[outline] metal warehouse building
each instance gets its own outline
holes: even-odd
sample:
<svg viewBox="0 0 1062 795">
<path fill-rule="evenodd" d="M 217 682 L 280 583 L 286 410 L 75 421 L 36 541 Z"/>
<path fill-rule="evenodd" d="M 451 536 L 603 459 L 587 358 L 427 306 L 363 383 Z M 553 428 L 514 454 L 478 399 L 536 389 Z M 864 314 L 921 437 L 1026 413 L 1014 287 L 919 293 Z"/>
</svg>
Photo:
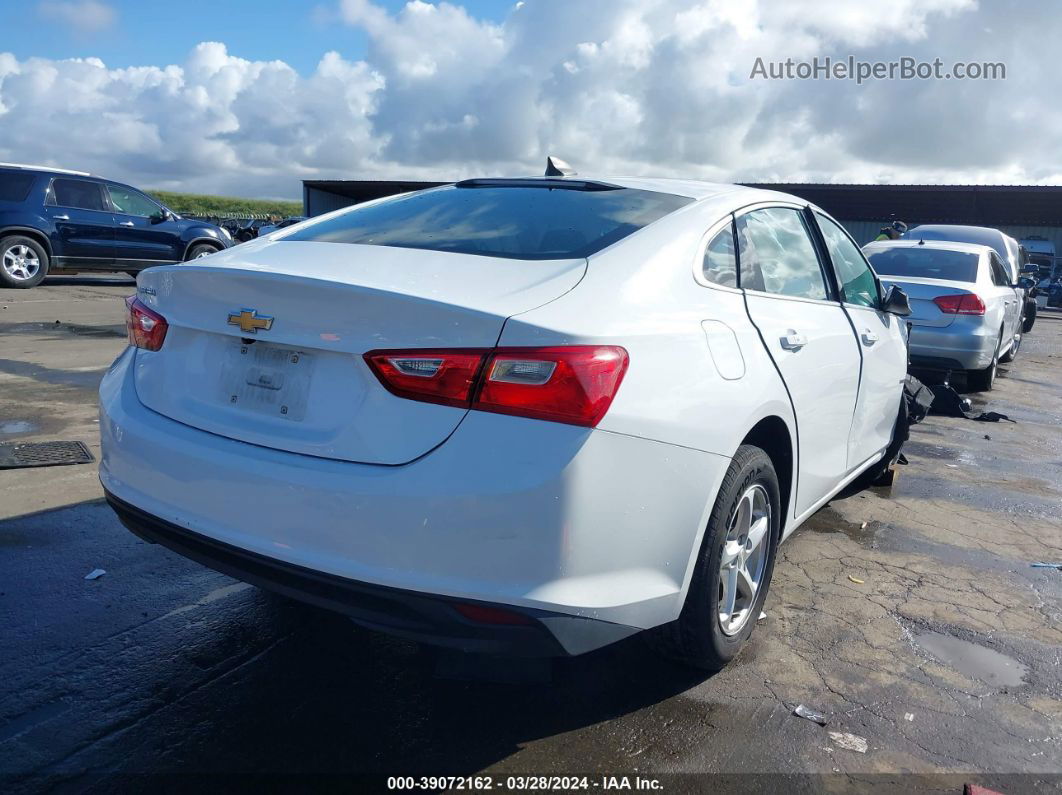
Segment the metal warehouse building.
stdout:
<svg viewBox="0 0 1062 795">
<path fill-rule="evenodd" d="M 821 207 L 843 223 L 860 245 L 873 240 L 882 225 L 899 219 L 911 226 L 922 223 L 963 224 L 998 228 L 1017 239 L 1039 236 L 1053 242 L 1056 251 L 1062 251 L 1062 186 L 926 185 L 883 185 L 780 183 L 776 184 L 746 183 L 750 186 L 787 192 L 804 198 Z M 446 184 L 442 182 L 401 181 L 307 180 L 303 184 L 304 215 L 312 216 L 379 197 Z"/>
</svg>

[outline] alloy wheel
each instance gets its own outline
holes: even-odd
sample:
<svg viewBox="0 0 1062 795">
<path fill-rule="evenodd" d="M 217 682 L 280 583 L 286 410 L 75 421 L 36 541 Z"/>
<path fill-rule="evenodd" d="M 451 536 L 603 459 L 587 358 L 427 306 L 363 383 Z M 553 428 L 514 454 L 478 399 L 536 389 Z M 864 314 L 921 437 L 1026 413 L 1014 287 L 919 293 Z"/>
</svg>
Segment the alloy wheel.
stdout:
<svg viewBox="0 0 1062 795">
<path fill-rule="evenodd" d="M 16 244 L 6 249 L 2 256 L 2 266 L 6 274 L 16 281 L 29 281 L 40 271 L 41 263 L 36 251 L 24 244 Z"/>
<path fill-rule="evenodd" d="M 749 621 L 764 574 L 770 549 L 771 505 L 767 492 L 763 486 L 755 483 L 746 490 L 739 501 L 730 523 L 720 558 L 720 570 L 718 608 L 720 626 L 724 634 L 731 636 L 738 633 Z"/>
</svg>

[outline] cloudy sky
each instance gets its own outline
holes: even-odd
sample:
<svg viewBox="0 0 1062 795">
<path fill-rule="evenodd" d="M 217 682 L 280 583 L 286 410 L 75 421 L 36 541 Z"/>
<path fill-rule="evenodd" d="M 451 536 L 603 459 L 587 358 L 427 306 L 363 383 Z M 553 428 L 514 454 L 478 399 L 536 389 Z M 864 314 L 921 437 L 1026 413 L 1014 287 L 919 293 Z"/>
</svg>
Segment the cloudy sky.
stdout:
<svg viewBox="0 0 1062 795">
<path fill-rule="evenodd" d="M 1062 183 L 1062 71 L 1055 51 L 1062 38 L 1062 5 L 1054 0 L 805 0 L 478 0 L 460 3 L 383 0 L 330 0 L 323 3 L 193 0 L 164 4 L 111 0 L 26 0 L 5 13 L 6 41 L 0 45 L 0 161 L 46 163 L 90 170 L 142 186 L 251 196 L 299 197 L 301 178 L 452 179 L 475 175 L 539 173 L 547 153 L 563 156 L 585 173 L 653 174 L 722 180 L 924 183 Z M 758 57 L 768 62 L 849 57 L 867 61 L 940 58 L 947 72 L 956 61 L 1005 63 L 1006 80 L 765 80 L 750 76 Z"/>
</svg>

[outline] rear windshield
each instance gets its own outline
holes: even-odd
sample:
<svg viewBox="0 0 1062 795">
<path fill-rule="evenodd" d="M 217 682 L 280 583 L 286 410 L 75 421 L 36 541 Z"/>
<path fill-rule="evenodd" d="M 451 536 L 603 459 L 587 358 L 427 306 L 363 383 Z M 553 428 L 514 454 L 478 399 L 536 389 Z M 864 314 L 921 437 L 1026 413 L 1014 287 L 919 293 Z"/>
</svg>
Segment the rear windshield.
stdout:
<svg viewBox="0 0 1062 795">
<path fill-rule="evenodd" d="M 510 183 L 504 186 L 450 186 L 422 191 L 363 208 L 357 208 L 287 236 L 284 240 L 368 244 L 533 260 L 587 257 L 694 200 L 661 192 L 627 189 L 583 189 L 515 186 Z"/>
<path fill-rule="evenodd" d="M 919 277 L 976 283 L 979 255 L 971 253 L 919 247 L 903 247 L 868 253 L 868 258 L 875 271 L 880 275 Z"/>
<path fill-rule="evenodd" d="M 0 171 L 0 201 L 20 202 L 25 200 L 35 179 L 35 175 L 31 173 Z"/>
</svg>

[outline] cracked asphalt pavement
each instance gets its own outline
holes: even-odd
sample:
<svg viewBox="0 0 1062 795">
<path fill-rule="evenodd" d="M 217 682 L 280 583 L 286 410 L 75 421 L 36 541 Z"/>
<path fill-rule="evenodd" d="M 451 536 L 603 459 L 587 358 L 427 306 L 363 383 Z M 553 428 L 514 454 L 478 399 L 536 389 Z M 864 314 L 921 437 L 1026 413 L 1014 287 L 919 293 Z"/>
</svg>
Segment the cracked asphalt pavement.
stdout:
<svg viewBox="0 0 1062 795">
<path fill-rule="evenodd" d="M 521 683 L 497 683 L 499 673 L 524 679 L 519 665 L 487 666 L 467 679 L 440 676 L 446 661 L 412 644 L 357 629 L 342 618 L 259 591 L 132 537 L 102 502 L 94 465 L 0 471 L 0 785 L 6 791 L 137 789 L 153 776 L 260 774 L 276 785 L 275 775 L 524 774 L 657 775 L 676 792 L 724 781 L 733 788 L 774 792 L 785 778 L 795 790 L 893 789 L 959 792 L 964 781 L 977 781 L 1005 792 L 1058 791 L 1062 779 L 1062 571 L 1029 564 L 1062 560 L 1062 314 L 1044 313 L 991 394 L 974 396 L 975 408 L 1008 413 L 1018 424 L 931 417 L 914 430 L 896 484 L 833 501 L 782 546 L 765 612 L 749 646 L 730 667 L 710 679 L 657 659 L 638 638 L 531 674 Z M 95 386 L 124 343 L 122 297 L 133 290 L 126 277 L 67 277 L 27 292 L 0 292 L 0 441 L 84 440 L 98 456 Z M 850 733 L 867 741 L 865 754 L 842 747 L 829 733 Z M 799 703 L 826 715 L 826 727 L 791 714 Z M 95 567 L 107 570 L 97 581 L 83 579 Z"/>
</svg>

